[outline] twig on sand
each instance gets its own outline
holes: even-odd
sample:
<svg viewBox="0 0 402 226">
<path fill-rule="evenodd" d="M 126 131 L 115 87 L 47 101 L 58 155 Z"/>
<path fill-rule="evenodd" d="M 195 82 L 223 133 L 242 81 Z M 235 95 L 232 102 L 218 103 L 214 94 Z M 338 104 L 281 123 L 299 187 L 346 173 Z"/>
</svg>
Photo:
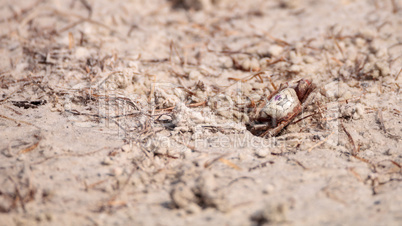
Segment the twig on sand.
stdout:
<svg viewBox="0 0 402 226">
<path fill-rule="evenodd" d="M 18 14 L 15 13 L 14 15 L 8 18 L 7 18 L 0 20 L 0 23 L 5 22 L 9 22 L 14 19 L 19 20 L 21 17 L 22 16 L 30 12 L 31 11 L 37 6 L 41 3 L 45 1 L 46 0 L 38 0 L 30 6 L 21 10 L 22 11 Z"/>
<path fill-rule="evenodd" d="M 208 168 L 209 167 L 218 161 L 220 161 L 220 159 L 225 157 L 229 155 L 229 153 L 224 153 L 226 154 L 223 154 L 215 158 L 210 161 L 208 161 L 204 164 L 204 168 Z"/>
<path fill-rule="evenodd" d="M 40 143 L 41 139 L 40 137 L 36 138 L 38 139 L 37 142 L 32 145 L 31 145 L 28 147 L 20 151 L 19 150 L 19 154 L 24 154 L 29 152 L 33 150 L 38 147 L 39 143 Z"/>
<path fill-rule="evenodd" d="M 396 0 L 391 0 L 393 10 L 392 8 L 392 11 L 395 15 L 399 10 Z"/>
<path fill-rule="evenodd" d="M 397 81 L 399 76 L 402 72 L 402 67 L 396 76 L 395 79 L 395 81 Z"/>
<path fill-rule="evenodd" d="M 314 149 L 314 148 L 319 146 L 324 143 L 333 135 L 335 131 L 334 131 L 323 140 L 319 142 L 313 146 L 307 151 L 310 152 Z"/>
<path fill-rule="evenodd" d="M 359 151 L 360 147 L 361 146 L 357 147 L 356 146 L 352 136 L 350 134 L 346 129 L 341 120 L 341 125 L 343 129 L 343 130 L 346 134 L 348 137 L 349 142 L 350 142 L 353 147 L 352 153 L 351 151 L 352 156 L 356 156 Z"/>
<path fill-rule="evenodd" d="M 378 109 L 377 114 L 377 118 L 380 128 L 380 129 L 384 131 L 384 133 L 387 133 L 384 122 L 383 118 L 382 111 L 381 109 Z"/>
<path fill-rule="evenodd" d="M 0 115 L 0 118 L 3 118 L 14 122 L 18 124 L 24 124 L 37 127 L 38 129 L 39 127 L 28 122 L 26 122 L 21 120 L 17 120 L 3 115 Z"/>
<path fill-rule="evenodd" d="M 275 162 L 271 160 L 269 160 L 264 162 L 263 162 L 255 166 L 248 169 L 249 173 L 250 171 L 254 171 L 254 170 L 266 167 L 268 164 L 274 164 Z"/>
</svg>

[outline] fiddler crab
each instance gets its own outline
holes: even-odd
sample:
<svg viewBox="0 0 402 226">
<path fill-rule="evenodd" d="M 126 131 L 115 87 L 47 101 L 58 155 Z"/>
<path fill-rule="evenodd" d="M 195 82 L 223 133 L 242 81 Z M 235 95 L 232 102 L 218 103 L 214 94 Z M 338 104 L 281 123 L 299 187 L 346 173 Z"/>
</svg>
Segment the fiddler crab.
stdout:
<svg viewBox="0 0 402 226">
<path fill-rule="evenodd" d="M 316 86 L 309 80 L 305 79 L 301 79 L 293 86 L 288 85 L 288 83 L 282 84 L 279 89 L 270 94 L 268 98 L 260 105 L 261 107 L 256 109 L 252 122 L 247 125 L 249 131 L 255 135 L 267 138 L 276 136 L 278 134 L 298 116 L 308 104 L 307 99 L 310 94 L 315 90 Z"/>
</svg>

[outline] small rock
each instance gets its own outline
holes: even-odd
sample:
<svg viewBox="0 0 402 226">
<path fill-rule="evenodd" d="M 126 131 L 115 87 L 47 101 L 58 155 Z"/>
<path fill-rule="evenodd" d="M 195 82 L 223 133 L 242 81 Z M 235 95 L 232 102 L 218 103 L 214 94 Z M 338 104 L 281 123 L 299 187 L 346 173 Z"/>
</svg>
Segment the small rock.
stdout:
<svg viewBox="0 0 402 226">
<path fill-rule="evenodd" d="M 121 167 L 118 167 L 111 169 L 110 174 L 111 172 L 111 175 L 115 176 L 119 176 L 123 173 L 123 169 Z"/>
<path fill-rule="evenodd" d="M 24 155 L 20 155 L 17 157 L 17 161 L 24 161 L 26 158 L 26 156 Z"/>
<path fill-rule="evenodd" d="M 352 93 L 349 91 L 345 91 L 347 92 L 344 92 L 342 96 L 344 100 L 347 100 L 352 98 Z"/>
<path fill-rule="evenodd" d="M 251 218 L 254 222 L 255 221 L 263 223 L 275 224 L 282 223 L 287 221 L 287 217 L 286 216 L 288 208 L 285 204 L 281 203 L 269 203 L 260 211 L 254 214 Z"/>
<path fill-rule="evenodd" d="M 300 64 L 302 61 L 303 60 L 302 57 L 298 56 L 298 55 L 295 51 L 291 51 L 289 54 L 290 62 L 293 64 Z"/>
<path fill-rule="evenodd" d="M 275 189 L 274 185 L 270 184 L 266 184 L 268 185 L 265 185 L 262 191 L 263 194 L 268 194 L 272 193 Z"/>
<path fill-rule="evenodd" d="M 132 146 L 129 144 L 125 144 L 127 145 L 123 145 L 121 148 L 122 151 L 125 152 L 130 152 L 132 150 Z"/>
<path fill-rule="evenodd" d="M 356 110 L 354 116 L 353 114 L 353 119 L 360 119 L 364 117 L 365 113 L 364 106 L 362 104 L 358 103 L 355 108 Z"/>
<path fill-rule="evenodd" d="M 196 70 L 192 70 L 189 74 L 189 79 L 192 80 L 198 81 L 199 80 L 202 78 L 202 74 L 198 71 Z"/>
<path fill-rule="evenodd" d="M 351 118 L 355 112 L 355 108 L 350 104 L 345 104 L 340 107 L 340 112 L 342 117 L 347 118 Z"/>
<path fill-rule="evenodd" d="M 103 165 L 109 165 L 113 164 L 113 159 L 110 157 L 105 157 L 105 159 L 100 163 Z"/>
<path fill-rule="evenodd" d="M 276 57 L 280 55 L 283 52 L 283 48 L 281 46 L 277 45 L 273 45 L 268 48 L 268 52 L 271 56 Z"/>
<path fill-rule="evenodd" d="M 252 58 L 251 62 L 250 63 L 250 70 L 253 71 L 258 71 L 260 70 L 260 66 L 259 62 L 256 58 Z"/>
<path fill-rule="evenodd" d="M 170 196 L 173 202 L 177 208 L 187 208 L 191 203 L 195 203 L 197 202 L 197 198 L 194 194 L 189 186 L 187 186 L 183 183 L 178 183 L 173 189 L 170 194 Z"/>
<path fill-rule="evenodd" d="M 304 56 L 303 59 L 304 62 L 308 64 L 314 63 L 316 61 L 314 57 L 310 56 Z"/>
<path fill-rule="evenodd" d="M 159 147 L 155 149 L 154 152 L 155 154 L 160 155 L 166 155 L 168 154 L 168 150 L 167 147 Z"/>
<path fill-rule="evenodd" d="M 232 68 L 233 66 L 233 60 L 231 58 L 227 57 L 225 57 L 222 61 L 222 66 L 225 68 Z"/>
<path fill-rule="evenodd" d="M 355 42 L 356 46 L 360 48 L 364 47 L 365 43 L 366 45 L 366 40 L 358 37 L 358 38 L 355 39 Z"/>
<path fill-rule="evenodd" d="M 260 149 L 256 149 L 255 152 L 256 156 L 260 158 L 263 158 L 267 157 L 269 153 L 268 149 L 262 148 L 258 148 Z"/>
<path fill-rule="evenodd" d="M 243 70 L 248 71 L 250 70 L 251 66 L 251 62 L 249 58 L 244 59 L 241 63 L 241 66 Z"/>
<path fill-rule="evenodd" d="M 388 63 L 381 61 L 379 61 L 375 63 L 375 67 L 379 72 L 381 76 L 386 76 L 390 74 L 390 71 Z"/>
<path fill-rule="evenodd" d="M 85 59 L 89 58 L 91 54 L 88 50 L 88 48 L 82 47 L 77 47 L 75 51 L 75 58 L 80 59 Z"/>
<path fill-rule="evenodd" d="M 292 72 L 296 73 L 301 71 L 301 67 L 298 65 L 291 65 L 293 66 L 289 67 L 289 71 Z"/>
<path fill-rule="evenodd" d="M 223 212 L 227 212 L 231 209 L 230 208 L 228 201 L 225 196 L 225 194 L 222 190 L 218 190 L 217 188 L 217 184 L 214 176 L 210 173 L 204 173 L 196 180 L 196 184 L 195 193 L 199 197 L 201 198 L 201 203 L 202 203 L 207 206 L 216 208 L 217 209 Z"/>
</svg>

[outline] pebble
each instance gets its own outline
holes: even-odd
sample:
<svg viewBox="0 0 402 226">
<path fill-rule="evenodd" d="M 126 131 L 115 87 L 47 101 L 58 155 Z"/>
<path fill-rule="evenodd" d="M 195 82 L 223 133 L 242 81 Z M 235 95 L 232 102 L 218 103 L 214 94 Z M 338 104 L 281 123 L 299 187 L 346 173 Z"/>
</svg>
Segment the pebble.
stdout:
<svg viewBox="0 0 402 226">
<path fill-rule="evenodd" d="M 226 57 L 222 60 L 222 64 L 224 68 L 232 68 L 233 66 L 233 62 L 231 58 L 227 57 Z"/>
<path fill-rule="evenodd" d="M 260 65 L 259 61 L 255 58 L 252 58 L 250 62 L 250 70 L 253 71 L 259 71 L 260 69 Z"/>
<path fill-rule="evenodd" d="M 258 148 L 260 149 L 256 149 L 255 152 L 256 156 L 260 158 L 264 158 L 268 156 L 269 154 L 269 153 L 268 149 L 262 148 Z"/>
<path fill-rule="evenodd" d="M 251 67 L 250 64 L 251 66 L 251 62 L 249 58 L 244 59 L 241 63 L 241 67 L 243 68 L 243 70 L 249 71 Z"/>
<path fill-rule="evenodd" d="M 264 194 L 268 194 L 272 193 L 275 189 L 275 186 L 271 184 L 266 184 L 263 189 L 262 192 Z"/>
<path fill-rule="evenodd" d="M 121 148 L 122 151 L 125 152 L 130 152 L 132 150 L 132 146 L 129 144 L 125 144 L 127 145 L 123 145 Z"/>
<path fill-rule="evenodd" d="M 360 119 L 364 117 L 365 113 L 364 106 L 362 104 L 358 103 L 359 104 L 356 104 L 355 108 L 356 110 L 354 116 L 353 114 L 353 119 Z"/>
<path fill-rule="evenodd" d="M 113 164 L 113 159 L 110 157 L 105 157 L 103 161 L 100 163 L 103 165 L 109 165 Z"/>
<path fill-rule="evenodd" d="M 268 52 L 271 56 L 276 57 L 280 55 L 283 51 L 283 48 L 281 46 L 277 45 L 273 45 L 269 47 Z"/>
<path fill-rule="evenodd" d="M 200 72 L 196 70 L 192 70 L 189 74 L 189 79 L 192 80 L 198 81 L 199 80 L 203 77 L 201 73 Z"/>
<path fill-rule="evenodd" d="M 123 173 L 123 169 L 121 167 L 117 167 L 110 170 L 111 175 L 115 176 L 119 176 Z"/>
</svg>

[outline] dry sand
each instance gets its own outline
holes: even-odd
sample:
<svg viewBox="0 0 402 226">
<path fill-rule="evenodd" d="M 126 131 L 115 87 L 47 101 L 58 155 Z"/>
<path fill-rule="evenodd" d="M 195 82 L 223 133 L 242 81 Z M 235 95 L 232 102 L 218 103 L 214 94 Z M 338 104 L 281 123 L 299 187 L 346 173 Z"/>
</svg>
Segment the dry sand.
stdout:
<svg viewBox="0 0 402 226">
<path fill-rule="evenodd" d="M 0 8 L 0 225 L 260 225 L 264 224 L 303 225 L 402 225 L 402 115 L 401 89 L 402 81 L 402 0 L 336 0 L 328 1 L 306 0 L 240 1 L 218 0 L 132 0 L 67 0 L 11 1 L 1 0 Z M 246 124 L 253 120 L 247 111 L 283 83 L 295 81 L 301 78 L 312 79 L 318 88 L 310 96 L 311 105 L 277 136 L 269 139 L 253 136 L 246 128 Z"/>
</svg>

